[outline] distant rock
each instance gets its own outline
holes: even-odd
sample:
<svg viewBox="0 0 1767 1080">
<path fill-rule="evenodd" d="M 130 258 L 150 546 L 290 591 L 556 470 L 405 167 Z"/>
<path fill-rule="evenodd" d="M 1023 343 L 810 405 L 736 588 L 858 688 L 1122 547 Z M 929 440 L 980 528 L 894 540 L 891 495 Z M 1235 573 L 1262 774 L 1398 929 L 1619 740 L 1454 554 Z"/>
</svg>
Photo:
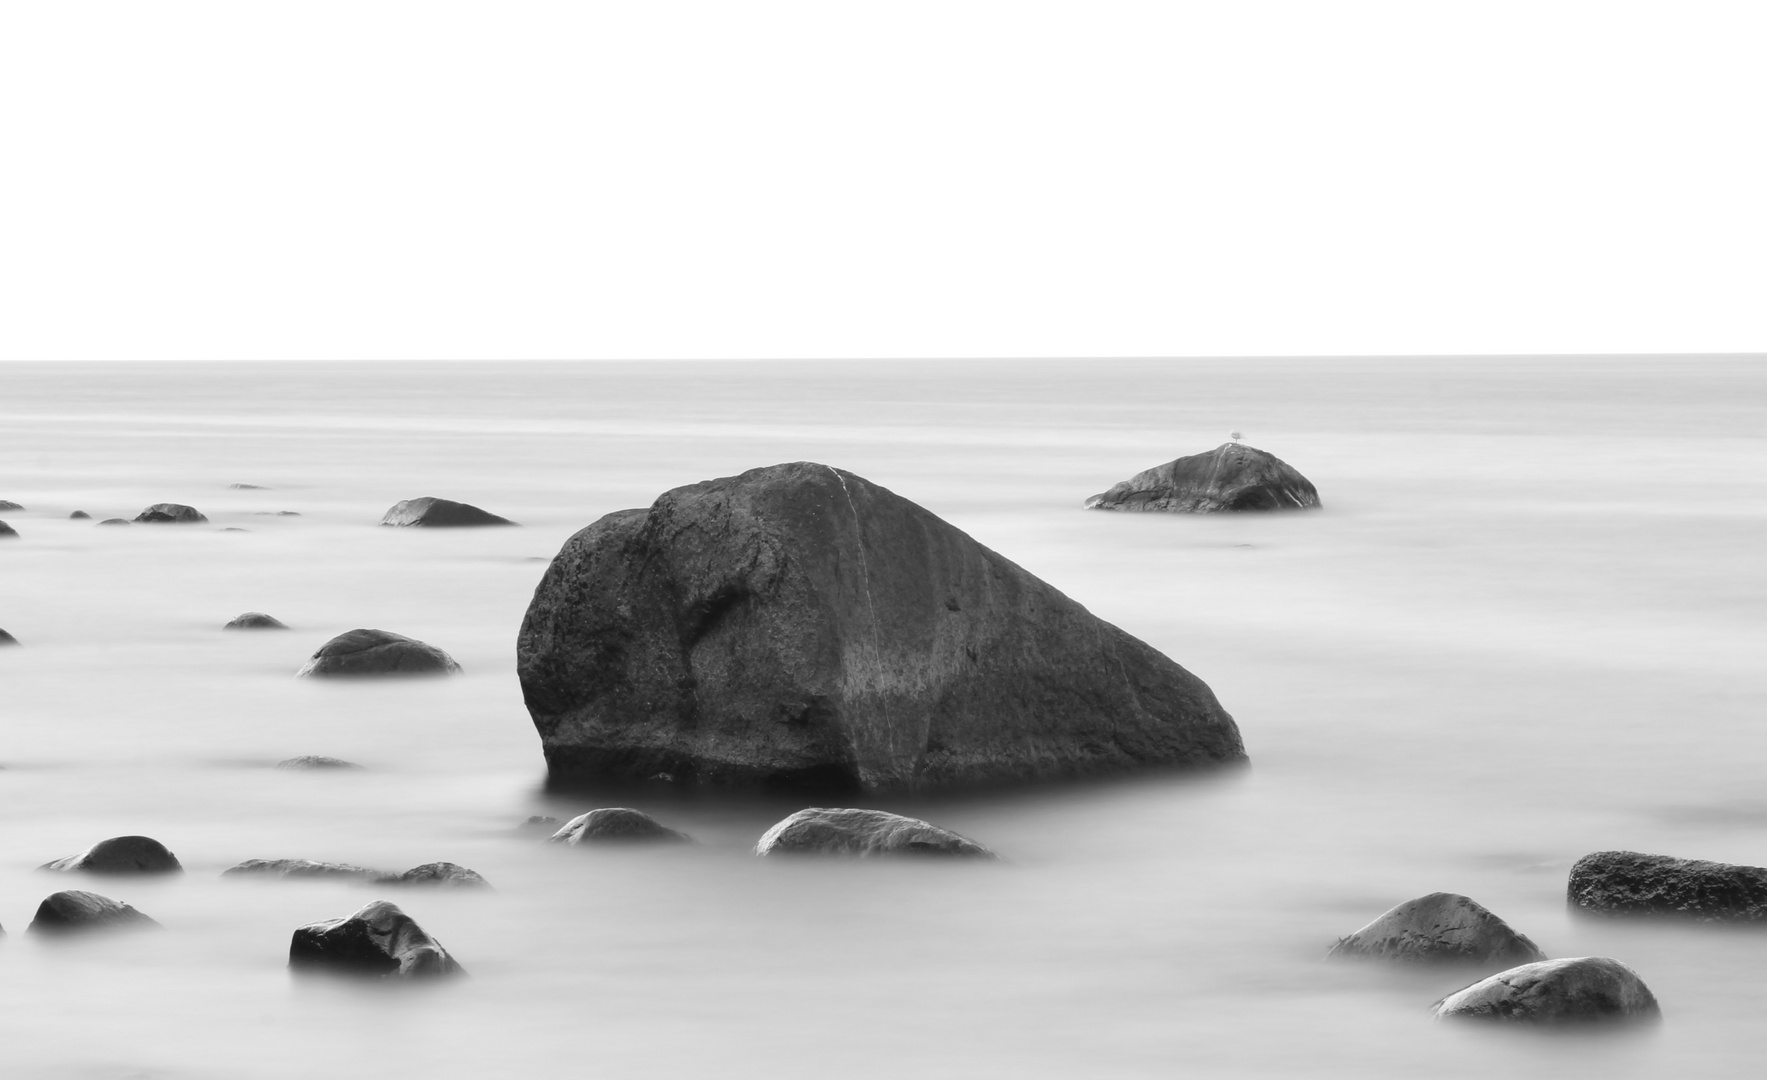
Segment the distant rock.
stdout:
<svg viewBox="0 0 1767 1080">
<path fill-rule="evenodd" d="M 1701 921 L 1755 922 L 1767 918 L 1767 868 L 1624 851 L 1601 851 L 1584 856 L 1573 866 L 1568 879 L 1567 896 L 1570 905 L 1584 911 L 1613 915 L 1661 915 Z"/>
<path fill-rule="evenodd" d="M 418 866 L 397 875 L 385 875 L 376 881 L 379 885 L 426 886 L 457 888 L 490 888 L 489 883 L 475 871 L 451 862 L 435 862 Z"/>
<path fill-rule="evenodd" d="M 76 510 L 69 514 L 69 520 L 90 520 L 90 515 L 82 510 Z"/>
<path fill-rule="evenodd" d="M 447 653 L 435 646 L 398 634 L 380 630 L 358 628 L 332 638 L 321 647 L 298 672 L 297 676 L 349 676 L 447 674 L 460 672 L 461 668 Z"/>
<path fill-rule="evenodd" d="M 286 625 L 274 617 L 262 612 L 246 612 L 239 615 L 224 625 L 223 629 L 230 630 L 269 629 L 289 629 Z"/>
<path fill-rule="evenodd" d="M 1318 508 L 1320 504 L 1315 486 L 1291 466 L 1267 452 L 1231 441 L 1209 452 L 1180 458 L 1144 471 L 1085 501 L 1086 509 L 1206 513 L 1232 511 Z"/>
<path fill-rule="evenodd" d="M 0 499 L 0 512 L 9 511 L 24 511 L 26 508 L 19 504 L 8 500 Z"/>
<path fill-rule="evenodd" d="M 1513 930 L 1506 922 L 1476 902 L 1462 895 L 1438 892 L 1401 903 L 1352 934 L 1339 940 L 1328 952 L 1328 956 L 1358 956 L 1408 962 L 1451 962 L 1490 963 L 1510 966 L 1544 960 L 1546 956 L 1529 939 Z"/>
<path fill-rule="evenodd" d="M 513 521 L 494 515 L 472 505 L 434 497 L 423 497 L 399 502 L 387 511 L 380 524 L 384 526 L 403 526 L 449 527 L 515 525 Z"/>
<path fill-rule="evenodd" d="M 546 815 L 532 815 L 519 825 L 517 829 L 524 832 L 535 833 L 544 831 L 549 839 L 555 834 L 561 823 L 557 817 Z"/>
<path fill-rule="evenodd" d="M 125 526 L 132 523 L 127 519 L 119 518 L 102 519 L 98 524 L 104 526 Z"/>
<path fill-rule="evenodd" d="M 3 629 L 0 629 L 0 647 L 9 646 L 16 646 L 19 644 L 15 637 Z"/>
<path fill-rule="evenodd" d="M 389 876 L 388 872 L 348 864 L 324 862 L 302 859 L 250 859 L 223 871 L 222 877 L 243 877 L 312 880 L 355 880 L 367 882 L 377 882 Z"/>
<path fill-rule="evenodd" d="M 241 490 L 269 490 L 259 485 L 245 483 L 233 483 L 229 485 L 230 489 Z"/>
<path fill-rule="evenodd" d="M 687 835 L 661 825 L 644 813 L 631 808 L 600 808 L 575 817 L 549 837 L 549 842 L 570 845 L 645 842 L 692 842 Z"/>
<path fill-rule="evenodd" d="M 396 905 L 386 901 L 374 901 L 346 917 L 299 927 L 292 934 L 289 957 L 289 969 L 302 974 L 331 974 L 392 979 L 424 979 L 465 974 L 463 970 L 444 948 Z"/>
<path fill-rule="evenodd" d="M 45 864 L 38 869 L 62 872 L 82 872 L 100 874 L 157 874 L 182 872 L 183 868 L 173 853 L 158 841 L 146 836 L 132 835 L 109 838 L 98 842 L 84 852 Z"/>
<path fill-rule="evenodd" d="M 181 524 L 204 523 L 208 521 L 207 517 L 191 507 L 183 504 L 161 503 L 148 507 L 135 517 L 134 521 L 141 523 L 174 523 Z"/>
<path fill-rule="evenodd" d="M 1634 970 L 1619 961 L 1601 956 L 1547 960 L 1523 965 L 1495 974 L 1445 997 L 1431 1007 L 1438 1019 L 1466 1019 L 1542 1025 L 1651 1022 L 1660 1019 L 1660 1008 L 1654 996 Z"/>
<path fill-rule="evenodd" d="M 301 516 L 298 512 L 288 511 L 262 511 L 254 512 L 254 516 Z"/>
<path fill-rule="evenodd" d="M 874 856 L 879 855 L 933 855 L 996 858 L 992 851 L 958 834 L 915 819 L 883 811 L 863 809 L 804 808 L 769 828 L 755 848 L 756 855 L 801 854 Z"/>
<path fill-rule="evenodd" d="M 4 521 L 0 521 L 0 538 L 17 538 L 19 535 L 14 528 Z"/>
<path fill-rule="evenodd" d="M 304 755 L 276 762 L 275 768 L 290 770 L 360 770 L 364 767 L 355 763 L 333 757 L 318 755 Z"/>
<path fill-rule="evenodd" d="M 1245 760 L 1238 729 L 1203 680 L 924 509 L 854 474 L 799 461 L 667 491 L 648 509 L 611 513 L 570 538 L 538 583 L 517 640 L 517 672 L 554 784 L 670 777 L 677 784 L 790 789 L 842 794 L 1010 784 L 1128 772 L 1147 767 L 1212 765 Z"/>
<path fill-rule="evenodd" d="M 225 527 L 217 531 L 226 532 L 248 533 L 251 530 L 235 526 L 228 527 Z"/>
<path fill-rule="evenodd" d="M 161 928 L 158 922 L 129 905 L 95 893 L 77 890 L 56 892 L 41 902 L 26 933 L 57 936 L 104 930 Z"/>
</svg>

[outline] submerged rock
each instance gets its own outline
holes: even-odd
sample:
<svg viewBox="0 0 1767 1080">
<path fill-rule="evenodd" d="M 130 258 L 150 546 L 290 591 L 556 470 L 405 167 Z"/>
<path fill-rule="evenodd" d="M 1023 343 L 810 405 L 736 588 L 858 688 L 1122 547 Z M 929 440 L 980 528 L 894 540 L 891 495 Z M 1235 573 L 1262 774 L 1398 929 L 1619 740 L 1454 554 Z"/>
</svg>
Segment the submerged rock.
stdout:
<svg viewBox="0 0 1767 1080">
<path fill-rule="evenodd" d="M 321 862 L 304 859 L 250 859 L 223 871 L 222 877 L 244 877 L 294 879 L 379 881 L 389 876 L 388 872 L 342 863 Z"/>
<path fill-rule="evenodd" d="M 605 778 L 853 792 L 1007 783 L 1125 772 L 1147 766 L 1198 766 L 1245 760 L 1238 729 L 1206 684 L 1171 660 L 912 502 L 855 475 L 801 461 L 674 489 L 647 509 L 612 513 L 570 538 L 538 584 L 518 638 L 518 674 L 554 783 Z"/>
<path fill-rule="evenodd" d="M 230 630 L 257 629 L 289 629 L 286 625 L 274 617 L 262 612 L 246 612 L 237 616 L 224 625 L 223 629 Z"/>
<path fill-rule="evenodd" d="M 293 770 L 361 770 L 363 766 L 338 758 L 319 755 L 304 755 L 276 762 L 275 768 Z"/>
<path fill-rule="evenodd" d="M 962 836 L 920 820 L 878 810 L 859 809 L 808 808 L 792 814 L 768 829 L 755 848 L 756 855 L 803 854 L 872 856 L 879 855 L 934 855 L 996 858 L 992 851 Z"/>
<path fill-rule="evenodd" d="M 1573 866 L 1568 879 L 1567 897 L 1570 904 L 1582 910 L 1613 915 L 1659 915 L 1685 917 L 1701 921 L 1753 922 L 1767 918 L 1767 868 L 1624 851 L 1603 851 L 1586 855 Z"/>
<path fill-rule="evenodd" d="M 14 528 L 4 521 L 0 521 L 0 538 L 17 538 L 19 535 Z"/>
<path fill-rule="evenodd" d="M 125 526 L 132 523 L 127 519 L 119 518 L 111 518 L 103 520 L 97 523 L 102 526 Z"/>
<path fill-rule="evenodd" d="M 358 628 L 334 637 L 323 645 L 296 674 L 300 676 L 354 676 L 458 673 L 462 668 L 445 652 L 436 646 L 391 632 Z"/>
<path fill-rule="evenodd" d="M 1315 486 L 1291 466 L 1267 452 L 1230 441 L 1207 453 L 1183 457 L 1144 471 L 1085 501 L 1086 509 L 1207 513 L 1233 511 L 1317 508 L 1320 504 Z"/>
<path fill-rule="evenodd" d="M 1493 963 L 1515 965 L 1547 959 L 1534 943 L 1480 904 L 1462 895 L 1439 892 L 1403 902 L 1352 934 L 1339 940 L 1329 951 L 1327 956 L 1359 956 L 1398 961 Z"/>
<path fill-rule="evenodd" d="M 384 526 L 455 527 L 476 526 L 515 525 L 513 521 L 491 514 L 476 506 L 435 497 L 423 497 L 399 502 L 387 511 L 380 524 Z"/>
<path fill-rule="evenodd" d="M 450 862 L 435 862 L 418 866 L 399 874 L 384 875 L 375 883 L 383 885 L 408 885 L 459 888 L 490 888 L 489 882 L 475 871 Z"/>
<path fill-rule="evenodd" d="M 81 853 L 45 864 L 38 869 L 53 871 L 105 874 L 149 874 L 182 872 L 183 868 L 173 853 L 158 841 L 146 836 L 132 835 L 104 839 Z"/>
<path fill-rule="evenodd" d="M 134 521 L 145 523 L 207 523 L 207 517 L 191 507 L 183 504 L 161 503 L 148 507 L 135 517 Z"/>
<path fill-rule="evenodd" d="M 159 928 L 161 924 L 129 905 L 95 893 L 77 890 L 56 892 L 42 901 L 26 932 L 47 935 L 63 935 L 101 930 Z"/>
<path fill-rule="evenodd" d="M 463 970 L 444 948 L 396 905 L 386 901 L 374 901 L 346 917 L 302 926 L 293 931 L 289 956 L 289 969 L 302 974 L 328 973 L 394 979 L 423 979 L 463 974 Z"/>
<path fill-rule="evenodd" d="M 559 818 L 547 815 L 532 815 L 516 827 L 521 832 L 532 833 L 544 831 L 549 839 L 555 834 L 561 823 Z"/>
<path fill-rule="evenodd" d="M 82 510 L 75 510 L 69 514 L 69 520 L 90 520 L 90 515 Z"/>
<path fill-rule="evenodd" d="M 1438 1019 L 1471 1019 L 1542 1025 L 1652 1022 L 1661 1018 L 1659 1003 L 1634 970 L 1619 961 L 1601 956 L 1547 960 L 1519 966 L 1483 979 L 1436 1002 L 1432 1008 Z"/>
<path fill-rule="evenodd" d="M 247 483 L 233 483 L 228 486 L 236 490 L 268 490 L 260 485 Z"/>
<path fill-rule="evenodd" d="M 687 835 L 661 825 L 644 813 L 630 808 L 599 808 L 573 818 L 548 838 L 548 842 L 572 845 L 604 843 L 661 842 L 692 842 Z"/>
</svg>

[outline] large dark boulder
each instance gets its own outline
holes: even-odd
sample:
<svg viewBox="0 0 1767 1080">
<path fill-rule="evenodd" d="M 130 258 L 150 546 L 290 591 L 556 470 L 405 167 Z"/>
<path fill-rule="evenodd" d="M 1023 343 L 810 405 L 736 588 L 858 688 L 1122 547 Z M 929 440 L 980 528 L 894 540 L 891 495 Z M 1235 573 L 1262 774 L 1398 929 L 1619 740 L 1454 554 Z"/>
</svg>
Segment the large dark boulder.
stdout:
<svg viewBox="0 0 1767 1080">
<path fill-rule="evenodd" d="M 159 928 L 158 922 L 129 905 L 98 894 L 77 890 L 69 890 L 55 893 L 43 899 L 26 933 L 50 935 L 63 935 L 101 930 Z"/>
<path fill-rule="evenodd" d="M 135 517 L 134 521 L 144 523 L 177 523 L 181 524 L 206 523 L 208 518 L 193 508 L 184 504 L 161 503 L 148 507 Z"/>
<path fill-rule="evenodd" d="M 859 476 L 801 461 L 673 489 L 647 509 L 611 513 L 570 538 L 537 586 L 518 638 L 518 675 L 554 781 L 667 778 L 682 783 L 876 791 L 1079 777 L 1152 766 L 1207 765 L 1245 759 L 1237 727 L 1202 680 L 926 510 Z"/>
<path fill-rule="evenodd" d="M 298 974 L 323 973 L 398 979 L 419 979 L 464 974 L 463 970 L 444 948 L 396 905 L 386 901 L 375 901 L 346 917 L 298 927 L 292 934 L 288 966 Z"/>
<path fill-rule="evenodd" d="M 1401 903 L 1357 931 L 1337 942 L 1327 956 L 1356 956 L 1408 962 L 1446 962 L 1489 963 L 1510 966 L 1547 959 L 1534 943 L 1480 904 L 1463 895 L 1438 892 Z"/>
<path fill-rule="evenodd" d="M 39 868 L 43 870 L 103 874 L 153 874 L 182 872 L 183 868 L 174 854 L 158 841 L 146 836 L 132 835 L 105 839 L 81 853 L 45 864 Z"/>
<path fill-rule="evenodd" d="M 437 674 L 457 673 L 462 669 L 447 653 L 435 646 L 391 632 L 358 628 L 332 638 L 321 647 L 298 672 L 296 676 L 351 676 Z"/>
<path fill-rule="evenodd" d="M 434 497 L 423 497 L 399 502 L 387 511 L 380 524 L 386 526 L 452 527 L 511 525 L 518 524 L 472 505 Z"/>
<path fill-rule="evenodd" d="M 1183 457 L 1144 471 L 1085 501 L 1087 509 L 1205 513 L 1231 511 L 1317 508 L 1320 504 L 1315 486 L 1291 466 L 1268 453 L 1233 441 L 1206 453 Z"/>
<path fill-rule="evenodd" d="M 387 872 L 349 864 L 314 861 L 305 859 L 250 859 L 223 871 L 222 877 L 309 880 L 354 880 L 368 882 L 378 882 L 390 876 Z"/>
<path fill-rule="evenodd" d="M 1431 1006 L 1438 1019 L 1468 1019 L 1543 1025 L 1652 1022 L 1660 1019 L 1660 1008 L 1652 992 L 1629 966 L 1607 957 L 1582 957 L 1547 960 L 1520 966 L 1498 973 L 1462 989 Z"/>
<path fill-rule="evenodd" d="M 878 810 L 838 808 L 808 808 L 792 814 L 770 828 L 756 845 L 756 855 L 797 854 L 873 856 L 886 855 L 933 855 L 996 858 L 992 851 L 958 834 L 920 820 Z"/>
<path fill-rule="evenodd" d="M 550 836 L 548 842 L 575 846 L 614 843 L 657 842 L 691 842 L 691 837 L 660 824 L 646 814 L 631 808 L 599 808 L 573 818 Z"/>
<path fill-rule="evenodd" d="M 1767 918 L 1767 868 L 1624 851 L 1600 851 L 1585 856 L 1574 865 L 1568 879 L 1567 896 L 1569 903 L 1580 910 L 1611 915 L 1668 915 L 1703 921 L 1753 922 Z"/>
</svg>

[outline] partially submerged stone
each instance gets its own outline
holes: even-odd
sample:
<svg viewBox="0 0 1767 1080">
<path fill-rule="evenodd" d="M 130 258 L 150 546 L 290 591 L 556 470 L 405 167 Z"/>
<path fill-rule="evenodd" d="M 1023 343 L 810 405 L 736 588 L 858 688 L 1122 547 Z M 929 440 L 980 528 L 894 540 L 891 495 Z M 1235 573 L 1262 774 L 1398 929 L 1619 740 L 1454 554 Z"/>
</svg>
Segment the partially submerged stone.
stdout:
<svg viewBox="0 0 1767 1080">
<path fill-rule="evenodd" d="M 14 528 L 4 521 L 0 521 L 0 538 L 16 538 L 20 536 Z"/>
<path fill-rule="evenodd" d="M 9 646 L 15 646 L 19 644 L 15 637 L 4 629 L 0 629 L 0 647 Z"/>
<path fill-rule="evenodd" d="M 1448 962 L 1491 963 L 1509 966 L 1547 959 L 1534 943 L 1480 904 L 1463 895 L 1439 892 L 1402 902 L 1352 934 L 1339 940 L 1328 952 L 1328 956 L 1356 956 L 1408 962 Z"/>
<path fill-rule="evenodd" d="M 162 503 L 148 507 L 135 517 L 135 522 L 148 523 L 172 523 L 181 524 L 206 523 L 209 519 L 194 508 L 184 504 Z"/>
<path fill-rule="evenodd" d="M 236 490 L 268 490 L 262 486 L 248 483 L 233 483 L 228 486 Z"/>
<path fill-rule="evenodd" d="M 1177 459 L 1142 472 L 1085 501 L 1086 509 L 1201 513 L 1316 508 L 1320 505 L 1315 486 L 1290 465 L 1264 451 L 1232 441 L 1208 452 Z"/>
<path fill-rule="evenodd" d="M 388 876 L 388 872 L 349 864 L 316 861 L 304 859 L 249 859 L 223 871 L 222 877 L 310 880 L 352 880 L 376 883 Z"/>
<path fill-rule="evenodd" d="M 992 851 L 958 834 L 917 819 L 878 810 L 841 808 L 807 808 L 791 815 L 771 827 L 756 844 L 756 855 L 801 854 L 869 856 L 890 855 L 933 855 L 996 858 Z"/>
<path fill-rule="evenodd" d="M 26 933 L 50 935 L 63 935 L 103 930 L 159 928 L 161 924 L 129 905 L 95 893 L 78 890 L 68 890 L 55 893 L 43 899 Z"/>
<path fill-rule="evenodd" d="M 0 499 L 0 512 L 7 511 L 24 511 L 25 507 L 15 502 L 8 500 Z"/>
<path fill-rule="evenodd" d="M 361 770 L 363 766 L 341 759 L 320 755 L 304 755 L 276 762 L 275 767 L 279 769 L 296 770 Z"/>
<path fill-rule="evenodd" d="M 380 523 L 384 526 L 417 527 L 454 527 L 512 525 L 516 523 L 472 505 L 435 497 L 423 497 L 399 502 L 387 511 Z"/>
<path fill-rule="evenodd" d="M 599 808 L 573 818 L 549 837 L 547 842 L 574 845 L 609 843 L 658 842 L 680 842 L 692 840 L 687 835 L 662 825 L 647 815 L 633 808 Z"/>
<path fill-rule="evenodd" d="M 333 974 L 386 979 L 425 979 L 464 974 L 463 970 L 444 948 L 396 905 L 386 901 L 374 901 L 346 917 L 301 926 L 292 933 L 288 967 L 299 974 Z"/>
<path fill-rule="evenodd" d="M 349 676 L 443 674 L 457 673 L 462 669 L 448 654 L 436 646 L 391 632 L 358 628 L 334 637 L 323 645 L 296 674 L 300 676 Z"/>
<path fill-rule="evenodd" d="M 265 613 L 252 611 L 240 614 L 224 625 L 223 629 L 232 630 L 261 629 L 289 629 L 286 625 L 274 617 Z"/>
<path fill-rule="evenodd" d="M 153 874 L 182 872 L 183 868 L 173 853 L 158 841 L 146 836 L 132 835 L 104 839 L 81 853 L 45 864 L 38 869 L 51 871 L 105 874 Z"/>
<path fill-rule="evenodd" d="M 1445 997 L 1431 1007 L 1438 1019 L 1481 1020 L 1540 1025 L 1656 1022 L 1662 1016 L 1657 1000 L 1635 971 L 1619 961 L 1604 957 L 1582 957 L 1547 960 L 1523 965 L 1495 974 Z"/>
<path fill-rule="evenodd" d="M 132 523 L 127 519 L 121 518 L 111 518 L 103 520 L 97 523 L 102 526 L 125 526 Z"/>
<path fill-rule="evenodd" d="M 89 520 L 91 515 L 82 510 L 75 510 L 69 514 L 69 520 Z"/>
<path fill-rule="evenodd" d="M 428 886 L 452 888 L 490 888 L 489 882 L 473 870 L 450 862 L 434 862 L 415 867 L 400 874 L 382 876 L 376 883 L 383 885 L 397 885 Z"/>
<path fill-rule="evenodd" d="M 1755 922 L 1767 917 L 1767 868 L 1625 851 L 1600 851 L 1585 856 L 1574 865 L 1568 878 L 1567 897 L 1570 904 L 1584 911 L 1614 915 L 1657 915 L 1683 917 L 1700 921 Z"/>
</svg>

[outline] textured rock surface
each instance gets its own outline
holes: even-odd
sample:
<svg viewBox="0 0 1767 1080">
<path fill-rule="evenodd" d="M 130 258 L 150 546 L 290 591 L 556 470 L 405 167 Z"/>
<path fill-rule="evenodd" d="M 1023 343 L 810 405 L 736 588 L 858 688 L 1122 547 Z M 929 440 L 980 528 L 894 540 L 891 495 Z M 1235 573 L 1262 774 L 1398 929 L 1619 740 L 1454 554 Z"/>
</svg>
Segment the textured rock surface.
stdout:
<svg viewBox="0 0 1767 1080">
<path fill-rule="evenodd" d="M 224 629 L 232 630 L 255 629 L 289 629 L 286 625 L 274 617 L 262 612 L 246 612 L 237 616 L 224 625 Z"/>
<path fill-rule="evenodd" d="M 572 845 L 655 841 L 668 842 L 691 841 L 687 835 L 662 825 L 642 812 L 629 808 L 599 808 L 573 818 L 548 838 L 548 842 Z"/>
<path fill-rule="evenodd" d="M 387 511 L 380 524 L 386 526 L 455 527 L 474 526 L 516 525 L 513 521 L 491 514 L 476 506 L 435 497 L 423 497 L 399 502 Z"/>
<path fill-rule="evenodd" d="M 435 646 L 398 634 L 380 630 L 358 628 L 334 637 L 323 645 L 298 672 L 296 676 L 350 676 L 408 674 L 443 674 L 459 672 L 461 668 L 446 652 Z"/>
<path fill-rule="evenodd" d="M 378 881 L 390 876 L 388 872 L 348 864 L 324 862 L 302 859 L 251 859 L 240 863 L 223 872 L 222 877 L 241 877 L 295 879 L 316 879 Z"/>
<path fill-rule="evenodd" d="M 299 927 L 292 934 L 288 966 L 299 973 L 325 973 L 398 979 L 431 978 L 465 973 L 445 949 L 397 906 L 387 901 L 375 901 L 346 917 Z"/>
<path fill-rule="evenodd" d="M 160 924 L 131 906 L 98 894 L 79 890 L 69 890 L 52 894 L 41 902 L 27 933 L 58 935 L 112 929 L 158 928 Z"/>
<path fill-rule="evenodd" d="M 1660 1008 L 1652 992 L 1629 966 L 1606 957 L 1584 957 L 1548 960 L 1519 966 L 1486 978 L 1442 999 L 1432 1007 L 1437 1018 L 1489 1020 L 1534 1024 L 1581 1024 L 1603 1022 L 1648 1022 L 1660 1019 Z"/>
<path fill-rule="evenodd" d="M 451 862 L 435 862 L 415 867 L 400 874 L 383 876 L 377 883 L 384 885 L 407 885 L 458 888 L 490 888 L 489 882 L 475 871 Z"/>
<path fill-rule="evenodd" d="M 1202 680 L 929 512 L 853 474 L 803 461 L 675 489 L 646 509 L 612 513 L 574 535 L 551 563 L 536 590 L 518 639 L 518 673 L 554 782 L 609 778 L 852 792 L 1024 781 L 1118 773 L 1145 766 L 1205 765 L 1244 760 L 1238 728 Z"/>
<path fill-rule="evenodd" d="M 995 858 L 994 853 L 965 837 L 914 818 L 876 810 L 833 808 L 808 808 L 792 814 L 770 828 L 754 848 L 757 855 L 794 854 L 818 854 L 868 856 L 885 855 L 933 855 Z"/>
<path fill-rule="evenodd" d="M 1352 934 L 1339 940 L 1327 954 L 1331 956 L 1358 956 L 1410 962 L 1448 962 L 1489 963 L 1510 966 L 1547 959 L 1531 940 L 1513 930 L 1505 921 L 1464 895 L 1437 892 L 1401 903 Z"/>
<path fill-rule="evenodd" d="M 1757 921 L 1767 918 L 1767 868 L 1621 851 L 1603 851 L 1586 855 L 1573 866 L 1568 879 L 1567 898 L 1573 906 L 1588 911 L 1618 915 L 1673 915 L 1705 921 Z"/>
<path fill-rule="evenodd" d="M 279 769 L 300 770 L 346 770 L 363 769 L 360 765 L 338 758 L 319 755 L 304 755 L 276 762 L 275 767 Z"/>
<path fill-rule="evenodd" d="M 1317 508 L 1320 504 L 1315 486 L 1291 466 L 1265 451 L 1231 442 L 1205 453 L 1183 457 L 1140 473 L 1085 501 L 1087 509 L 1208 513 L 1230 511 Z"/>
<path fill-rule="evenodd" d="M 181 872 L 183 868 L 173 853 L 157 840 L 143 836 L 131 835 L 104 839 L 81 853 L 45 864 L 40 869 L 54 871 L 81 872 L 104 874 L 149 874 Z"/>
<path fill-rule="evenodd" d="M 204 523 L 208 521 L 207 517 L 191 507 L 183 504 L 161 503 L 148 507 L 135 517 L 134 521 L 146 523 Z"/>
</svg>

